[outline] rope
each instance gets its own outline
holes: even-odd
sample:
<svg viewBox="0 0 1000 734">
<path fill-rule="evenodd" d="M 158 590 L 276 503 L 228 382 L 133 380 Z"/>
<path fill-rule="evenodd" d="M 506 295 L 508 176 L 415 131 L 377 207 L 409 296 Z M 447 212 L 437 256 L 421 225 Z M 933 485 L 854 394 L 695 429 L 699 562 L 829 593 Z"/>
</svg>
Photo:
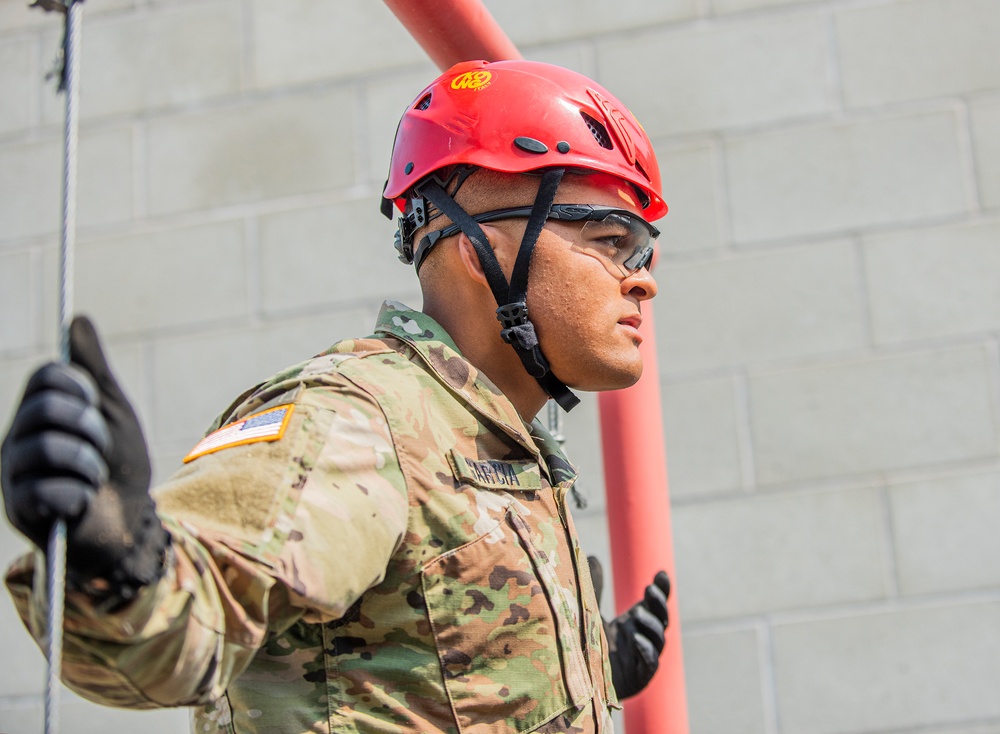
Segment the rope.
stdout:
<svg viewBox="0 0 1000 734">
<path fill-rule="evenodd" d="M 62 221 L 60 252 L 59 326 L 59 348 L 61 361 L 68 363 L 70 358 L 69 341 L 69 328 L 73 310 L 73 279 L 76 225 L 76 192 L 78 149 L 79 69 L 79 53 L 81 38 L 81 0 L 63 0 L 62 2 L 40 1 L 34 3 L 47 11 L 63 12 L 65 17 L 60 88 L 66 95 Z M 58 519 L 50 532 L 47 548 L 47 595 L 48 605 L 47 626 L 48 636 L 46 650 L 48 669 L 44 701 L 44 734 L 56 734 L 59 729 L 59 705 L 65 602 L 66 554 L 66 523 Z"/>
<path fill-rule="evenodd" d="M 66 532 L 66 522 L 58 519 L 51 532 L 47 548 L 47 593 L 49 602 L 47 622 L 49 634 L 46 651 L 48 666 L 44 705 L 44 734 L 56 734 L 59 729 L 59 701 L 63 636 L 63 619 L 65 604 Z"/>
<path fill-rule="evenodd" d="M 76 187 L 77 183 L 79 86 L 79 54 L 81 35 L 80 15 L 82 11 L 80 0 L 67 0 L 65 51 L 63 78 L 62 82 L 66 97 L 64 153 L 63 214 L 60 259 L 60 302 L 59 306 L 61 346 L 61 356 L 64 361 L 69 362 L 69 327 L 73 309 L 73 278 L 76 226 Z"/>
</svg>

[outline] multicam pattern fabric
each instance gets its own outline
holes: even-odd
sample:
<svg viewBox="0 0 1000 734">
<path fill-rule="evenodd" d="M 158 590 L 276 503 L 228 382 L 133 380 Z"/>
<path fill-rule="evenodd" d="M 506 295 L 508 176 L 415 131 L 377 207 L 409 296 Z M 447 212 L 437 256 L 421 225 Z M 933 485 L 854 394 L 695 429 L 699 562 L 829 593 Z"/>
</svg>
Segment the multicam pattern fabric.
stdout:
<svg viewBox="0 0 1000 734">
<path fill-rule="evenodd" d="M 174 540 L 167 575 L 121 612 L 101 615 L 71 594 L 63 672 L 69 686 L 99 703 L 129 707 L 194 706 L 193 731 L 212 734 L 335 732 L 498 734 L 518 732 L 611 732 L 608 707 L 617 705 L 607 664 L 607 647 L 586 560 L 579 547 L 566 499 L 576 474 L 544 428 L 523 423 L 508 400 L 467 362 L 436 322 L 399 304 L 386 303 L 371 338 L 345 341 L 248 392 L 218 419 L 210 431 L 276 405 L 295 405 L 282 440 L 239 445 L 197 457 L 155 492 L 159 511 Z M 44 565 L 37 553 L 14 564 L 6 579 L 20 613 L 37 638 L 44 636 Z"/>
</svg>

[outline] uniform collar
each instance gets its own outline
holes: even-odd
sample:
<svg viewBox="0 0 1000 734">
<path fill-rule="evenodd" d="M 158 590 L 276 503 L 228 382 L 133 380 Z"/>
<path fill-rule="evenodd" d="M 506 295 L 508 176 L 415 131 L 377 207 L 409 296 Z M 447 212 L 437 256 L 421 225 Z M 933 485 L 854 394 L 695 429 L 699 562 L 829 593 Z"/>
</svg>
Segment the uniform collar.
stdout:
<svg viewBox="0 0 1000 734">
<path fill-rule="evenodd" d="M 536 419 L 530 426 L 524 422 L 508 398 L 483 374 L 463 357 L 450 335 L 432 317 L 394 301 L 385 301 L 377 319 L 375 334 L 395 337 L 411 346 L 428 368 L 466 402 L 471 409 L 502 429 L 539 459 L 553 484 L 575 480 L 575 471 L 555 441 Z"/>
<path fill-rule="evenodd" d="M 426 360 L 428 351 L 437 343 L 441 343 L 453 354 L 465 362 L 456 344 L 446 330 L 431 317 L 424 313 L 413 309 L 399 302 L 387 300 L 382 305 L 376 321 L 375 333 L 394 336 L 413 346 Z M 457 379 L 457 375 L 453 380 L 448 380 L 450 385 Z"/>
<path fill-rule="evenodd" d="M 570 462 L 562 450 L 561 445 L 541 423 L 537 418 L 530 425 L 532 439 L 539 449 L 541 456 L 548 471 L 550 482 L 554 485 L 570 486 L 577 480 L 577 470 Z"/>
</svg>

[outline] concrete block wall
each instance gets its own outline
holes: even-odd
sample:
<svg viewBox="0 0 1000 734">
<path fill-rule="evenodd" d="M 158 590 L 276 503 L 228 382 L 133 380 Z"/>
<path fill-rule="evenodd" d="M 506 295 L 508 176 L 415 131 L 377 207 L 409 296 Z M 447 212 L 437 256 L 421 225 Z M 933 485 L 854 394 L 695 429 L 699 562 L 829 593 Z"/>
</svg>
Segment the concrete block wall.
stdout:
<svg viewBox="0 0 1000 734">
<path fill-rule="evenodd" d="M 618 94 L 641 119 L 658 149 L 670 213 L 664 221 L 656 318 L 691 725 L 695 734 L 1000 734 L 1000 302 L 1000 2 L 980 0 L 487 0 L 487 5 L 528 57 L 559 63 L 592 75 Z M 167 476 L 215 414 L 246 386 L 346 335 L 367 332 L 383 297 L 420 304 L 413 273 L 395 261 L 391 226 L 376 211 L 398 114 L 436 71 L 380 1 L 87 0 L 84 16 L 77 309 L 93 315 L 145 423 L 158 477 Z M 0 412 L 6 422 L 29 368 L 55 353 L 62 102 L 42 80 L 59 42 L 60 22 L 19 0 L 0 0 Z M 0 630 L 8 662 L 0 668 L 0 733 L 40 731 L 43 662 L 2 598 Z M 564 428 L 591 504 L 577 515 L 585 545 L 610 565 L 595 399 L 588 397 Z M 105 710 L 66 695 L 63 716 L 67 731 L 185 731 L 184 711 L 137 713 Z M 4 524 L 0 548 L 5 563 L 25 546 Z"/>
</svg>

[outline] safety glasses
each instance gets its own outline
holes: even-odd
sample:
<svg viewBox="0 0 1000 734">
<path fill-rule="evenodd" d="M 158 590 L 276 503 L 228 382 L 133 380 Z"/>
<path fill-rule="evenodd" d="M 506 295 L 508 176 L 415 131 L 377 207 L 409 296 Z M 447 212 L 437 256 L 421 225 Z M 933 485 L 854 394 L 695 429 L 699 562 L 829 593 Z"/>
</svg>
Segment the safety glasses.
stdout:
<svg viewBox="0 0 1000 734">
<path fill-rule="evenodd" d="M 553 204 L 549 212 L 548 219 L 563 222 L 584 222 L 576 247 L 587 254 L 612 262 L 626 277 L 649 265 L 653 252 L 653 246 L 660 233 L 656 228 L 640 217 L 627 210 L 607 206 L 568 204 Z M 482 224 L 509 219 L 530 217 L 532 210 L 530 206 L 496 210 L 473 215 L 473 219 Z M 456 224 L 442 229 L 437 239 L 448 237 L 462 231 Z"/>
</svg>

